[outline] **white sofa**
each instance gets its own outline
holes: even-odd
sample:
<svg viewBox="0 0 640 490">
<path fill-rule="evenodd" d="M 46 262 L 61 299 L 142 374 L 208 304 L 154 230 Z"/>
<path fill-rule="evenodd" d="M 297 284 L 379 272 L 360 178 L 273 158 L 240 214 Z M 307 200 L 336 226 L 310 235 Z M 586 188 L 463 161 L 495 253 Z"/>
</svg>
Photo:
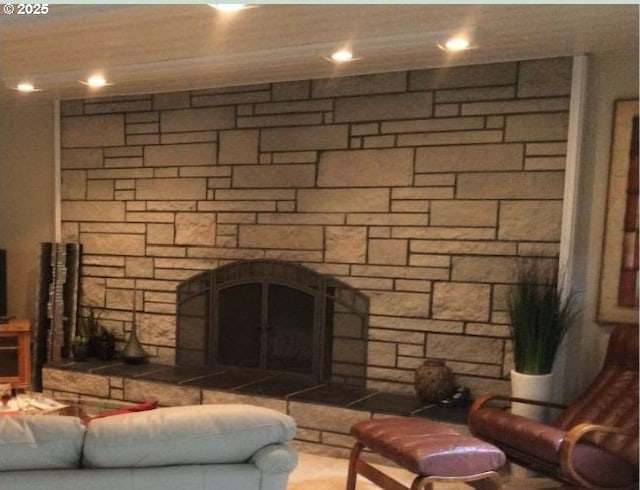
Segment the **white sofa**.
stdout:
<svg viewBox="0 0 640 490">
<path fill-rule="evenodd" d="M 269 409 L 247 405 L 199 405 L 165 408 L 95 419 L 86 426 L 78 418 L 52 415 L 16 416 L 0 416 L 0 489 L 5 490 L 179 490 L 282 490 L 286 488 L 289 474 L 297 465 L 297 454 L 287 443 L 295 435 L 296 425 L 291 417 Z"/>
</svg>

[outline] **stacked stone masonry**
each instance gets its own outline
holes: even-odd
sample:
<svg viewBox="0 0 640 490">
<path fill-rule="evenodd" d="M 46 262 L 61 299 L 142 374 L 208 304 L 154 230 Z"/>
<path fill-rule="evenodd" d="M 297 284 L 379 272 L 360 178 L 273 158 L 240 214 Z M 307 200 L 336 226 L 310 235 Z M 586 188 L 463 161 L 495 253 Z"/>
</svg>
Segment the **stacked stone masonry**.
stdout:
<svg viewBox="0 0 640 490">
<path fill-rule="evenodd" d="M 251 404 L 275 410 L 292 416 L 296 421 L 298 428 L 294 442 L 295 447 L 306 452 L 329 455 L 346 458 L 354 441 L 350 433 L 350 426 L 359 421 L 374 418 L 396 416 L 401 414 L 369 409 L 365 407 L 355 408 L 293 399 L 243 393 L 231 390 L 225 390 L 139 379 L 117 375 L 104 375 L 78 371 L 72 369 L 56 367 L 45 367 L 43 371 L 43 390 L 47 395 L 59 400 L 67 400 L 81 403 L 90 402 L 118 401 L 126 405 L 153 399 L 157 400 L 160 406 L 172 406 L 210 404 Z M 439 420 L 445 424 L 450 425 L 459 431 L 468 432 L 466 425 L 456 421 Z"/>
<path fill-rule="evenodd" d="M 187 92 L 65 101 L 61 108 L 63 240 L 83 243 L 81 304 L 99 309 L 106 324 L 124 340 L 130 328 L 135 286 L 139 338 L 156 362 L 173 364 L 175 341 L 175 289 L 179 282 L 199 272 L 236 260 L 268 258 L 297 261 L 361 289 L 370 299 L 367 387 L 389 391 L 411 392 L 414 370 L 427 357 L 444 358 L 459 382 L 478 392 L 508 390 L 507 374 L 512 366 L 505 299 L 520 260 L 557 261 L 560 236 L 572 62 L 561 58 L 210 89 Z"/>
</svg>

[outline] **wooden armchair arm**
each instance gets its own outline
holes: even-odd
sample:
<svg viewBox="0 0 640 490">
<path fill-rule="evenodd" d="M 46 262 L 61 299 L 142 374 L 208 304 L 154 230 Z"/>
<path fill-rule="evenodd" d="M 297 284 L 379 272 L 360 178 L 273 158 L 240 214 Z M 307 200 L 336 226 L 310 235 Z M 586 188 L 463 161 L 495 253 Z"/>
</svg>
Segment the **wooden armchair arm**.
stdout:
<svg viewBox="0 0 640 490">
<path fill-rule="evenodd" d="M 591 432 L 605 432 L 630 437 L 635 437 L 638 433 L 614 427 L 588 423 L 582 423 L 575 426 L 569 430 L 561 443 L 559 450 L 559 455 L 560 465 L 562 473 L 568 475 L 578 483 L 588 488 L 602 488 L 594 485 L 580 476 L 573 466 L 573 450 L 582 437 Z"/>
<path fill-rule="evenodd" d="M 560 409 L 564 409 L 568 407 L 565 405 L 552 402 L 547 402 L 528 399 L 498 395 L 490 395 L 483 395 L 475 400 L 470 409 L 471 412 L 481 409 L 484 405 L 497 400 L 502 401 L 515 402 Z"/>
</svg>

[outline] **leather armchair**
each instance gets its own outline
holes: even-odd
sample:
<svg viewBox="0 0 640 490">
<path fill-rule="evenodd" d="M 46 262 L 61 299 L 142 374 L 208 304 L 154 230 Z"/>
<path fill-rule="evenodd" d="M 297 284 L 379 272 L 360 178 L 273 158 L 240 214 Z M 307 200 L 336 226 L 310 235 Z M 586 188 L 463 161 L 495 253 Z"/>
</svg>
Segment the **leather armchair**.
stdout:
<svg viewBox="0 0 640 490">
<path fill-rule="evenodd" d="M 567 406 L 506 397 L 486 395 L 477 399 L 471 407 L 469 415 L 469 427 L 472 434 L 499 447 L 512 461 L 567 483 L 588 488 L 611 488 L 638 489 L 638 325 L 619 325 L 611 335 L 603 368 L 587 390 L 571 404 Z M 505 403 L 515 401 L 564 409 L 559 417 L 548 424 L 512 414 L 505 407 Z"/>
</svg>

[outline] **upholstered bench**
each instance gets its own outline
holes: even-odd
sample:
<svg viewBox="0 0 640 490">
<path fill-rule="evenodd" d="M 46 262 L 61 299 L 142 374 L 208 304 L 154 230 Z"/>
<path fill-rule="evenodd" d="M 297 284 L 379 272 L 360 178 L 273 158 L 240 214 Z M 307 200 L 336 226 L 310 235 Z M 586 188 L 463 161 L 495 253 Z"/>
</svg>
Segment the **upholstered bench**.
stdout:
<svg viewBox="0 0 640 490">
<path fill-rule="evenodd" d="M 358 422 L 351 427 L 351 434 L 355 437 L 356 441 L 351 452 L 347 485 L 347 490 L 354 490 L 358 473 L 387 490 L 409 490 L 406 486 L 361 459 L 361 453 L 365 447 L 417 475 L 411 486 L 411 490 L 432 489 L 434 482 L 464 482 L 477 489 L 492 490 L 501 488 L 501 478 L 497 472 L 505 463 L 506 459 L 501 450 L 474 437 L 465 435 L 440 423 L 421 418 L 407 417 L 396 417 Z"/>
</svg>

